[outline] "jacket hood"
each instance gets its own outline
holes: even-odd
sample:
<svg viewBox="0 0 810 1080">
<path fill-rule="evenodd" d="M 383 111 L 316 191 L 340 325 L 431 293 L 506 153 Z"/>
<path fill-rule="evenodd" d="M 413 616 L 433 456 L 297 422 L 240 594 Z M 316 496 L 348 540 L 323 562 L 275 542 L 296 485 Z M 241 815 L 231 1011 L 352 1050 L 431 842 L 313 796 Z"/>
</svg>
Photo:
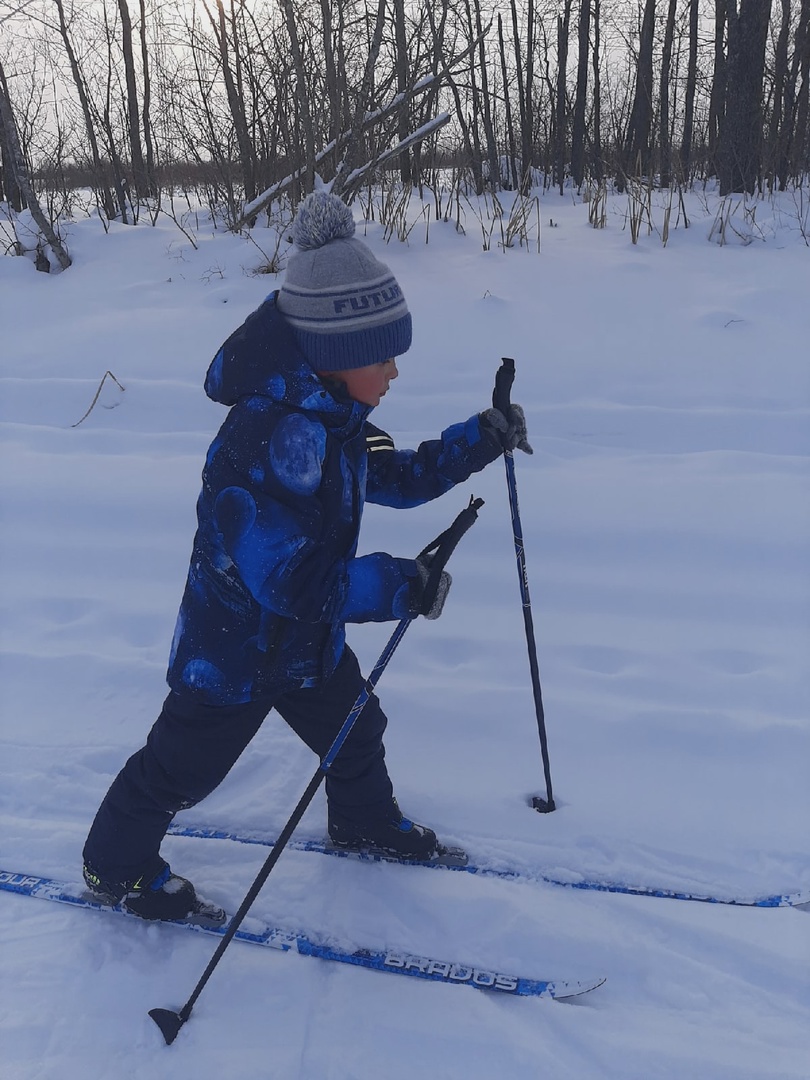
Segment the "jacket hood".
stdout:
<svg viewBox="0 0 810 1080">
<path fill-rule="evenodd" d="M 369 408 L 331 391 L 310 366 L 298 348 L 289 326 L 275 303 L 278 294 L 274 292 L 230 336 L 216 354 L 208 370 L 205 382 L 205 392 L 212 400 L 230 407 L 242 398 L 259 395 L 289 406 L 322 414 L 332 414 L 336 423 L 345 424 L 368 414 Z"/>
</svg>

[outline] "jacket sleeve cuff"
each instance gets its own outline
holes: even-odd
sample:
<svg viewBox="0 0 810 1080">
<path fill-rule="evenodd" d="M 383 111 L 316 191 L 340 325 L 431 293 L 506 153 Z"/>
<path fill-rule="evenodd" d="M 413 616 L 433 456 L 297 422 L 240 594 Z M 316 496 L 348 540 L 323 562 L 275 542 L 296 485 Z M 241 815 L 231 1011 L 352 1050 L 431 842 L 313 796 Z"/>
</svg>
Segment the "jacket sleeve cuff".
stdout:
<svg viewBox="0 0 810 1080">
<path fill-rule="evenodd" d="M 418 585 L 419 577 L 415 561 L 410 559 L 397 558 L 385 553 L 376 553 L 351 560 L 348 565 L 348 586 L 340 616 L 343 621 L 352 622 L 385 621 L 414 617 L 415 585 Z"/>
</svg>

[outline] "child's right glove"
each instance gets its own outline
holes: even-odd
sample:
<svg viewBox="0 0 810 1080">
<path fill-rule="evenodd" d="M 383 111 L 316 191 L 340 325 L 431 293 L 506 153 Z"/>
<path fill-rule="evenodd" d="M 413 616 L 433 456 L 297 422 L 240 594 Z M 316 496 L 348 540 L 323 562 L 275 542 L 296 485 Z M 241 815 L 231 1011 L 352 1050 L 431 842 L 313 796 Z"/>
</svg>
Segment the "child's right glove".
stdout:
<svg viewBox="0 0 810 1080">
<path fill-rule="evenodd" d="M 527 440 L 527 425 L 523 409 L 518 404 L 509 404 L 507 416 L 499 409 L 492 407 L 479 414 L 479 419 L 483 427 L 489 431 L 503 446 L 504 451 L 513 451 L 517 448 L 528 454 L 533 454 L 533 449 Z"/>
<path fill-rule="evenodd" d="M 442 570 L 435 596 L 429 608 L 425 611 L 425 604 L 428 599 L 425 594 L 430 574 L 430 564 L 433 558 L 429 555 L 425 555 L 415 560 L 419 576 L 414 582 L 416 594 L 414 600 L 415 614 L 422 614 L 426 619 L 435 620 L 440 616 L 452 581 L 450 574 Z"/>
</svg>

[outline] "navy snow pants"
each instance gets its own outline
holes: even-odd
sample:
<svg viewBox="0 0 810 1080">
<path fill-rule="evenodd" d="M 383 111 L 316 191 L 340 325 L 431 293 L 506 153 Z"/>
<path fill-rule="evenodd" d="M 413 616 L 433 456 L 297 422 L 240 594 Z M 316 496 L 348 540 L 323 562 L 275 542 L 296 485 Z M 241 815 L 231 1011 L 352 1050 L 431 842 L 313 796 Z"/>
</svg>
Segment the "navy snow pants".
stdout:
<svg viewBox="0 0 810 1080">
<path fill-rule="evenodd" d="M 115 883 L 150 879 L 161 868 L 160 845 L 175 813 L 201 801 L 222 782 L 273 707 L 319 758 L 324 757 L 365 683 L 355 656 L 347 646 L 334 674 L 319 688 L 294 689 L 276 696 L 232 706 L 209 706 L 171 691 L 142 749 L 134 754 L 114 780 L 98 811 L 85 844 L 83 860 L 103 881 Z M 342 824 L 366 824 L 391 816 L 393 793 L 385 764 L 382 739 L 387 721 L 376 696 L 372 694 L 328 773 L 326 783 L 330 819 Z"/>
</svg>

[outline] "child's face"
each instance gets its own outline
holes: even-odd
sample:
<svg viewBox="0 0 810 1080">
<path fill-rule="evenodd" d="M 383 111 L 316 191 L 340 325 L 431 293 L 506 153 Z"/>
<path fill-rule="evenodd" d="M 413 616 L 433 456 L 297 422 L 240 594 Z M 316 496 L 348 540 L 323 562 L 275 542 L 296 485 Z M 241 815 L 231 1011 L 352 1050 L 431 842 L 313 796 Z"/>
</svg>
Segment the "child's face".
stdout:
<svg viewBox="0 0 810 1080">
<path fill-rule="evenodd" d="M 387 391 L 392 380 L 398 377 L 398 373 L 395 358 L 386 361 L 358 368 L 329 373 L 330 377 L 337 379 L 343 383 L 349 396 L 354 400 L 365 405 L 374 406 L 379 405 L 381 398 Z"/>
</svg>

